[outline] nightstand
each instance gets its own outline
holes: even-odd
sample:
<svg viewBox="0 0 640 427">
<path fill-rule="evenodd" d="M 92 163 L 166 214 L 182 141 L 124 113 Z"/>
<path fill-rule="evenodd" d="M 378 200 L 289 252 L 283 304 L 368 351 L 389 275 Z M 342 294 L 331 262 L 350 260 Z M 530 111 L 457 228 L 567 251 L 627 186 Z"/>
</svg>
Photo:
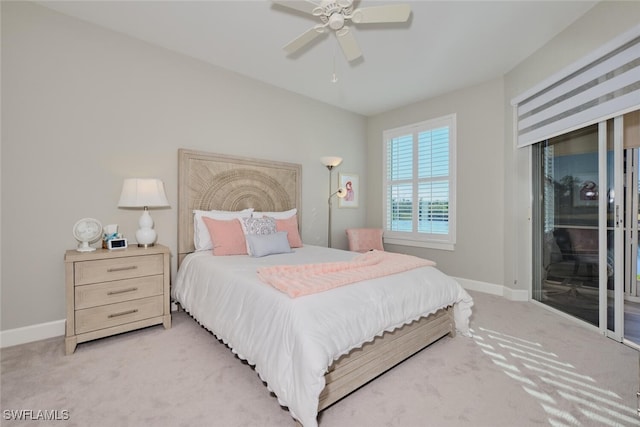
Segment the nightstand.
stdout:
<svg viewBox="0 0 640 427">
<path fill-rule="evenodd" d="M 170 297 L 170 250 L 165 246 L 157 244 L 148 248 L 131 247 L 114 250 L 101 249 L 91 252 L 66 251 L 65 258 L 67 312 L 66 321 L 65 351 L 67 355 L 72 354 L 79 343 L 162 323 L 166 329 L 171 328 Z"/>
</svg>

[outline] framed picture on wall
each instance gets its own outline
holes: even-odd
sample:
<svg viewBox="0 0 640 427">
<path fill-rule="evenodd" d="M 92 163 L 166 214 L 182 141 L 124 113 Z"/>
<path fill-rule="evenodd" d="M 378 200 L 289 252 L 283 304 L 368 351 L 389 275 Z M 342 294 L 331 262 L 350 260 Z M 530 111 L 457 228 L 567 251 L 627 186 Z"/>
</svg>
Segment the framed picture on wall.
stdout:
<svg viewBox="0 0 640 427">
<path fill-rule="evenodd" d="M 339 198 L 339 208 L 357 208 L 359 205 L 359 180 L 358 175 L 349 173 L 339 173 L 339 186 L 346 190 L 346 196 L 343 198 Z"/>
</svg>

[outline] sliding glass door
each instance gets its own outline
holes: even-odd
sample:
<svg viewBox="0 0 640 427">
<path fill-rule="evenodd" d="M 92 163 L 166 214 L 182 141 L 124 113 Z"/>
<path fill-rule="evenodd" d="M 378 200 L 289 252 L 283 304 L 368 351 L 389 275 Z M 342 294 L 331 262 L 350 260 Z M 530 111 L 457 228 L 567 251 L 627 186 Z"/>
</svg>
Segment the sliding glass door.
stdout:
<svg viewBox="0 0 640 427">
<path fill-rule="evenodd" d="M 533 245 L 532 296 L 535 300 L 596 326 L 604 334 L 618 340 L 625 336 L 626 302 L 638 298 L 638 224 L 640 212 L 632 200 L 639 196 L 629 183 L 637 184 L 636 150 L 640 145 L 639 85 L 637 75 L 640 47 L 640 30 L 636 27 L 573 64 L 560 74 L 515 98 L 511 103 L 516 107 L 518 147 L 532 146 L 532 241 Z M 635 316 L 640 324 L 640 308 Z"/>
<path fill-rule="evenodd" d="M 636 202 L 634 215 L 628 213 L 633 209 L 627 183 L 635 176 L 634 150 L 625 150 L 623 146 L 623 118 L 619 117 L 555 137 L 533 146 L 533 237 L 534 251 L 533 298 L 544 304 L 594 325 L 610 337 L 621 341 L 623 336 L 624 287 L 630 280 L 632 270 L 637 268 L 637 253 L 628 245 L 632 219 L 637 233 L 638 210 Z"/>
<path fill-rule="evenodd" d="M 600 186 L 598 125 L 593 125 L 534 145 L 534 195 L 538 196 L 534 216 L 534 276 L 533 296 L 536 300 L 597 326 L 600 326 L 599 303 L 599 274 L 600 270 L 599 247 L 599 226 Z"/>
</svg>

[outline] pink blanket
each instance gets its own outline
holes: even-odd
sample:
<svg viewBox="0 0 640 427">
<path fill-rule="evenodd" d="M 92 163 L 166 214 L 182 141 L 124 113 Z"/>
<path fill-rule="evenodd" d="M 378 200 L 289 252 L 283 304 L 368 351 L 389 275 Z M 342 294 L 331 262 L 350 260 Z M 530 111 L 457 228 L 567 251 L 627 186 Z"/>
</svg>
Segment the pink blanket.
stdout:
<svg viewBox="0 0 640 427">
<path fill-rule="evenodd" d="M 296 265 L 283 265 L 259 268 L 257 272 L 260 279 L 269 284 L 293 298 L 323 291 L 359 281 L 376 278 L 426 266 L 436 266 L 433 261 L 407 255 L 380 251 L 370 251 L 357 256 L 352 261 Z"/>
</svg>

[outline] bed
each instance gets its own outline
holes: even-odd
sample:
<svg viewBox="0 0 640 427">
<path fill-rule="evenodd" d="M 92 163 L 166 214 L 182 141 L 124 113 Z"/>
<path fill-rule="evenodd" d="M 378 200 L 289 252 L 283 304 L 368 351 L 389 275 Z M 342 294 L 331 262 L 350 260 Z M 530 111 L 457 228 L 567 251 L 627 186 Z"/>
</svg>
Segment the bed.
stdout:
<svg viewBox="0 0 640 427">
<path fill-rule="evenodd" d="M 307 266 L 319 263 L 352 263 L 355 257 L 368 255 L 304 244 L 287 252 L 258 257 L 243 254 L 215 256 L 197 240 L 198 228 L 193 212 L 217 211 L 245 216 L 259 216 L 257 212 L 288 213 L 295 212 L 298 228 L 301 221 L 301 165 L 228 156 L 182 149 L 179 153 L 178 271 L 171 296 L 198 322 L 223 342 L 240 358 L 247 361 L 296 421 L 306 427 L 316 426 L 318 412 L 360 387 L 408 357 L 445 336 L 469 335 L 468 322 L 473 301 L 457 282 L 432 266 L 415 268 L 389 276 L 373 278 L 322 292 L 294 298 L 261 280 L 256 272 L 290 265 Z"/>
</svg>

